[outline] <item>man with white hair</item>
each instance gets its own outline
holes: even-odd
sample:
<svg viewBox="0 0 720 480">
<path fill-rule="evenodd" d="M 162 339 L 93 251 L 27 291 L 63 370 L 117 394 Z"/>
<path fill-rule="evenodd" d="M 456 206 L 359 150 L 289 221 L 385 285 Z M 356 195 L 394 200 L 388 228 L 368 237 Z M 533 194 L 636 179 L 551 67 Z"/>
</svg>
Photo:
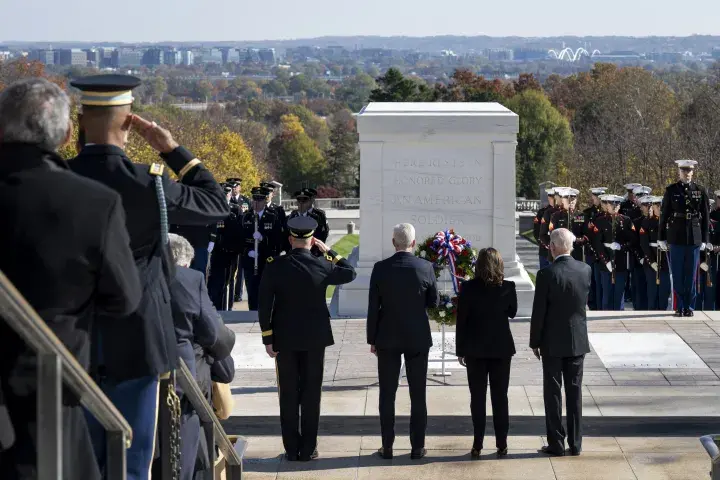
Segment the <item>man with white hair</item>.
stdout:
<svg viewBox="0 0 720 480">
<path fill-rule="evenodd" d="M 105 322 L 118 322 L 138 306 L 141 296 L 141 285 L 130 247 L 130 241 L 125 225 L 125 211 L 119 195 L 101 184 L 71 173 L 66 162 L 55 151 L 71 139 L 70 100 L 59 87 L 44 79 L 32 78 L 9 85 L 0 95 L 0 216 L 5 224 L 0 239 L 0 269 L 86 370 L 89 365 L 90 344 L 89 331 Z M 4 425 L 0 417 L 0 478 L 35 478 L 37 474 L 36 390 L 35 353 L 5 322 L 0 320 L 0 403 L 8 410 L 13 426 Z M 63 395 L 65 402 L 62 410 L 64 447 L 63 479 L 89 479 L 100 478 L 83 412 L 76 400 Z M 6 440 L 14 434 L 13 445 Z"/>
<path fill-rule="evenodd" d="M 567 411 L 567 422 L 569 455 L 580 455 L 582 448 L 581 414 L 582 410 L 582 385 L 584 355 L 590 352 L 586 321 L 586 304 L 591 283 L 592 268 L 585 263 L 574 259 L 570 255 L 575 237 L 569 230 L 562 228 L 553 231 L 550 235 L 550 250 L 554 261 L 552 265 L 538 271 L 531 321 L 530 345 L 536 357 L 542 360 L 543 370 L 543 385 L 547 435 L 547 446 L 542 448 L 542 452 L 552 456 L 564 456 L 566 431 L 562 424 L 562 395 L 561 388 L 564 380 Z"/>
<path fill-rule="evenodd" d="M 414 255 L 415 242 L 415 228 L 410 224 L 404 223 L 394 226 L 392 240 L 396 253 L 389 258 L 376 263 L 371 274 L 367 323 L 367 341 L 378 360 L 379 392 L 379 404 L 382 438 L 382 446 L 377 454 L 382 458 L 390 460 L 393 456 L 395 409 L 395 400 L 401 366 L 401 357 L 404 356 L 411 401 L 410 438 L 412 459 L 419 459 L 425 456 L 425 434 L 427 422 L 426 391 L 426 380 L 428 365 L 428 356 L 432 341 L 427 308 L 438 306 L 438 294 L 434 269 L 431 263 Z"/>
</svg>

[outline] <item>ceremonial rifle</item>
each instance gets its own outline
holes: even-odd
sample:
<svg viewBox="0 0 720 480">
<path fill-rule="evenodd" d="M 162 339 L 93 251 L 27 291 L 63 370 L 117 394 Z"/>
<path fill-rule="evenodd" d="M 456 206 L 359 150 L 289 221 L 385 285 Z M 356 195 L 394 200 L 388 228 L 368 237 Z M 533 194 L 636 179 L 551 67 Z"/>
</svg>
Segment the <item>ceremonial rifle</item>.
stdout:
<svg viewBox="0 0 720 480">
<path fill-rule="evenodd" d="M 257 237 L 258 229 L 258 217 L 257 212 L 253 212 L 254 216 L 254 233 L 255 231 L 254 240 L 255 257 L 254 260 L 254 275 L 258 276 L 258 265 L 259 245 L 259 241 Z"/>
</svg>

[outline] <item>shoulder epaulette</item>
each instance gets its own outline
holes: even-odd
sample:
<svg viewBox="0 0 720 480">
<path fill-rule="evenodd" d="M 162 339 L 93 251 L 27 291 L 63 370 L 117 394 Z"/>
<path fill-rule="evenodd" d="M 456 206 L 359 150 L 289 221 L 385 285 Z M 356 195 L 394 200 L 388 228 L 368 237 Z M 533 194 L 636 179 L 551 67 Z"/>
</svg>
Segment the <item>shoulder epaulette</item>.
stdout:
<svg viewBox="0 0 720 480">
<path fill-rule="evenodd" d="M 152 175 L 157 176 L 162 176 L 164 171 L 164 164 L 158 163 L 152 163 L 149 169 L 149 173 Z"/>
<path fill-rule="evenodd" d="M 272 263 L 274 261 L 274 257 L 271 256 L 267 258 L 266 262 L 268 263 Z"/>
</svg>

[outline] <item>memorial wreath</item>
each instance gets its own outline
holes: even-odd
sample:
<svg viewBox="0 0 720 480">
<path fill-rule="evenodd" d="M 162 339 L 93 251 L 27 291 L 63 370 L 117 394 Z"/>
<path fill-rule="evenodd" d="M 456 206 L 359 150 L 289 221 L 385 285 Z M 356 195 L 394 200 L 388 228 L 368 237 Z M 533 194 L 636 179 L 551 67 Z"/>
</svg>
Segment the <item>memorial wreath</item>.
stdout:
<svg viewBox="0 0 720 480">
<path fill-rule="evenodd" d="M 463 282 L 474 278 L 474 268 L 478 253 L 472 249 L 470 242 L 455 233 L 453 229 L 438 232 L 418 245 L 415 255 L 429 261 L 433 264 L 436 278 L 439 279 L 443 271 L 447 270 L 452 282 L 453 292 L 440 292 L 440 302 L 438 307 L 427 309 L 430 318 L 441 324 L 452 325 L 456 323 L 456 317 L 458 297 Z"/>
</svg>

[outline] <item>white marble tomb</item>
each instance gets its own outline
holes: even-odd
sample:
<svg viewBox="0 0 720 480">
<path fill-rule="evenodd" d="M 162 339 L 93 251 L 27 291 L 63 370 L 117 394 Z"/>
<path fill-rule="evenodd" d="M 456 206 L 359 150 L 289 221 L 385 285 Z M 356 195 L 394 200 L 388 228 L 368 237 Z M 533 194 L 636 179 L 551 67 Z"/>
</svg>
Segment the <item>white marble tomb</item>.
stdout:
<svg viewBox="0 0 720 480">
<path fill-rule="evenodd" d="M 530 316 L 534 287 L 517 256 L 515 245 L 515 154 L 520 117 L 498 103 L 371 103 L 357 115 L 361 156 L 360 175 L 361 179 L 360 210 L 362 225 L 357 263 L 358 279 L 338 290 L 338 315 L 363 318 L 367 312 L 369 277 L 374 263 L 395 253 L 391 243 L 393 225 L 405 222 L 414 224 L 419 241 L 438 231 L 453 228 L 476 248 L 492 246 L 500 251 L 505 261 L 506 278 L 517 283 L 520 316 Z"/>
</svg>

